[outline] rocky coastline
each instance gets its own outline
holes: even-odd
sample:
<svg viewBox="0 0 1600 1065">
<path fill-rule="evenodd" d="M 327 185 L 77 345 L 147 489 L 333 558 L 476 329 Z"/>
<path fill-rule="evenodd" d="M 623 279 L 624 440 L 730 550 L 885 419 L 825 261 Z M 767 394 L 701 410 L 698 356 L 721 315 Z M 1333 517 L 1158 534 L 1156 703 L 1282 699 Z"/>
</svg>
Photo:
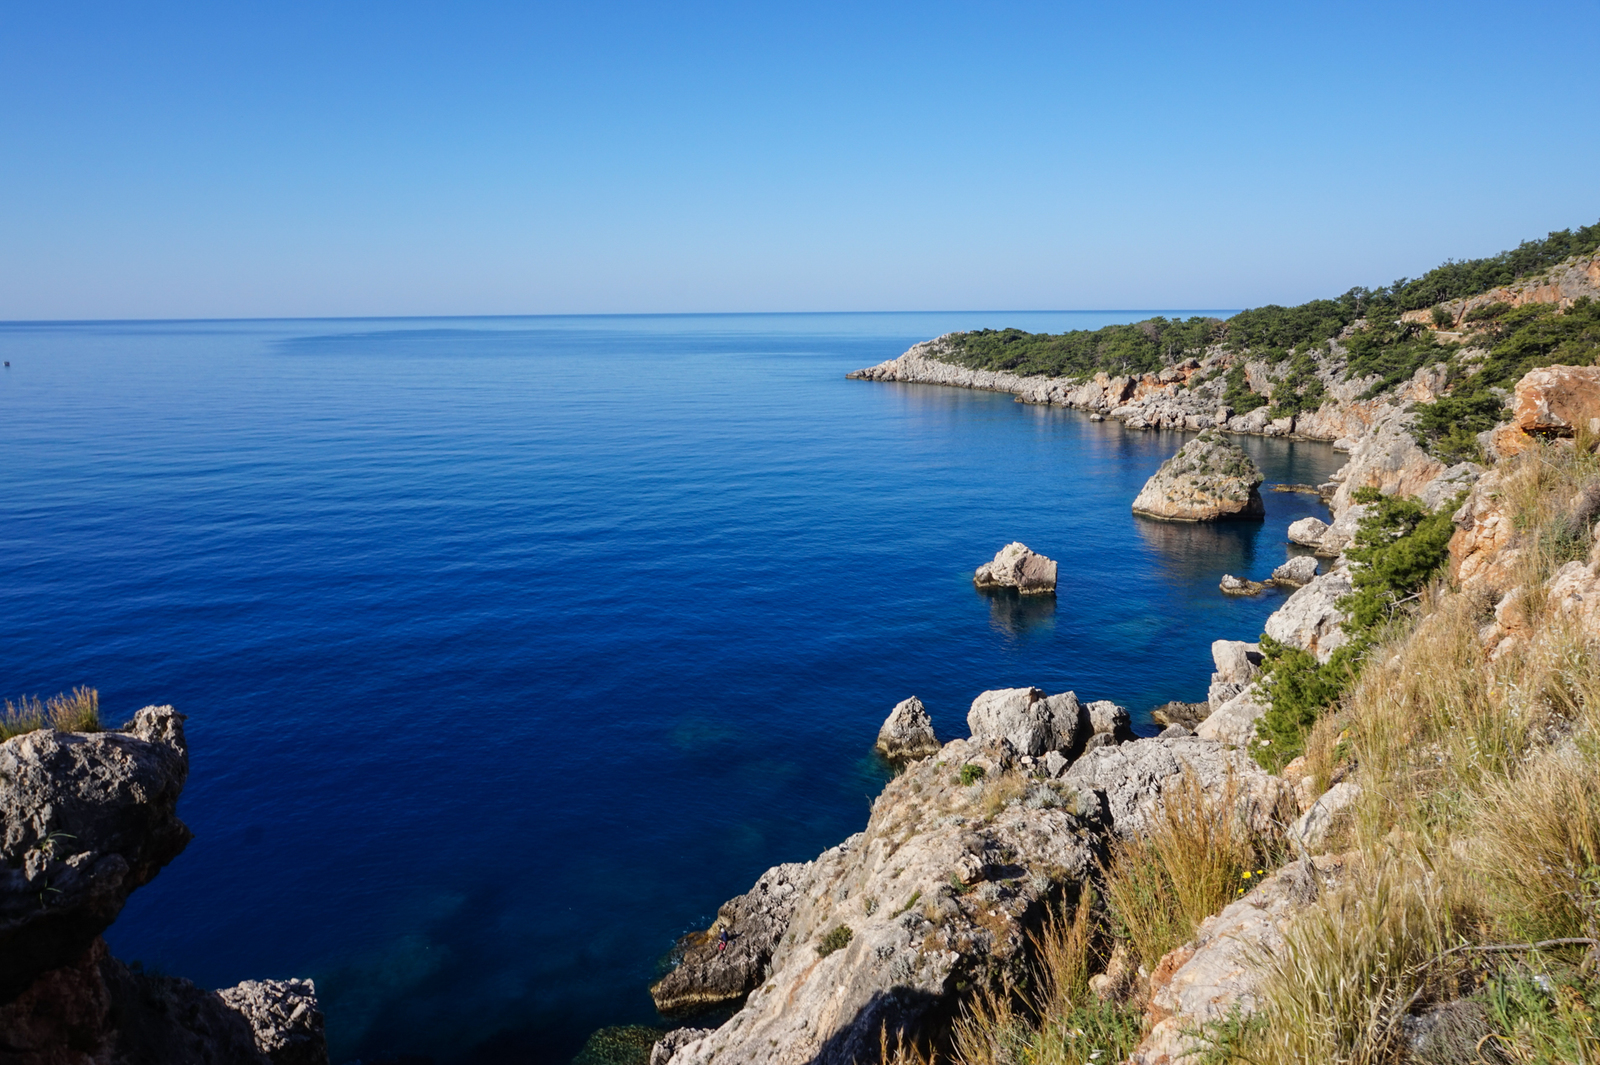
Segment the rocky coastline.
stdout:
<svg viewBox="0 0 1600 1065">
<path fill-rule="evenodd" d="M 210 992 L 180 978 L 144 972 L 112 957 L 101 935 L 112 924 L 132 891 L 148 883 L 189 844 L 192 834 L 177 816 L 176 805 L 188 775 L 189 757 L 181 715 L 168 706 L 142 708 L 122 729 L 80 732 L 44 727 L 0 742 L 0 1061 L 10 1065 L 112 1065 L 231 1063 L 246 1065 L 327 1065 L 328 1053 L 315 988 L 309 980 L 253 980 Z"/>
<path fill-rule="evenodd" d="M 1268 705 L 1259 644 L 1218 640 L 1207 701 L 1164 708 L 1160 736 L 1134 737 L 1124 708 L 1027 687 L 984 692 L 968 711 L 969 737 L 937 745 L 926 707 L 895 707 L 879 747 L 910 731 L 922 747 L 874 801 L 867 828 L 809 862 L 776 866 L 748 894 L 727 903 L 680 967 L 654 988 L 664 1013 L 696 988 L 723 984 L 718 1002 L 739 1007 L 719 1028 L 679 1030 L 657 1045 L 653 1063 L 758 1062 L 835 1065 L 875 1060 L 906 1040 L 938 1046 L 972 989 L 1025 979 L 1033 939 L 1049 909 L 1089 897 L 1117 841 L 1140 837 L 1191 786 L 1230 804 L 1236 818 L 1264 832 L 1285 830 L 1298 858 L 1254 883 L 1247 896 L 1204 922 L 1193 939 L 1146 971 L 1101 973 L 1094 987 L 1143 1004 L 1145 1036 L 1128 1059 L 1134 1065 L 1170 1065 L 1191 1059 L 1200 1026 L 1246 1017 L 1256 1008 L 1261 969 L 1246 960 L 1278 949 L 1293 918 L 1344 877 L 1348 858 L 1324 846 L 1363 791 L 1355 780 L 1310 772 L 1303 756 L 1270 773 L 1249 756 Z M 1329 485 L 1309 487 L 1329 503 L 1332 522 L 1298 521 L 1286 539 L 1314 553 L 1289 556 L 1268 580 L 1295 590 L 1265 624 L 1266 638 L 1324 664 L 1350 639 L 1344 628 L 1355 564 L 1348 554 L 1373 495 L 1414 498 L 1428 512 L 1453 514 L 1452 571 L 1468 578 L 1502 568 L 1509 535 L 1485 464 L 1442 462 L 1418 445 L 1411 406 L 1444 393 L 1449 367 L 1427 365 L 1384 397 L 1361 398 L 1371 382 L 1346 382 L 1324 367 L 1329 398 L 1317 411 L 1271 420 L 1263 407 L 1238 417 L 1191 380 L 1227 365 L 1228 355 L 1185 360 L 1159 374 L 1073 382 L 966 369 L 941 360 L 943 337 L 850 377 L 1014 392 L 1020 402 L 1062 405 L 1121 420 L 1131 429 L 1209 430 L 1334 441 L 1350 458 Z M 1491 463 L 1543 439 L 1596 432 L 1600 424 L 1600 369 L 1529 373 L 1516 388 L 1516 417 L 1484 438 Z M 1579 612 L 1600 601 L 1594 559 L 1586 566 L 1572 563 L 1551 595 Z M 733 934 L 736 979 L 717 972 L 715 934 Z M 1242 511 L 1260 480 L 1244 476 L 1228 491 Z M 1515 618 L 1509 614 L 1486 640 L 1518 640 Z"/>
</svg>

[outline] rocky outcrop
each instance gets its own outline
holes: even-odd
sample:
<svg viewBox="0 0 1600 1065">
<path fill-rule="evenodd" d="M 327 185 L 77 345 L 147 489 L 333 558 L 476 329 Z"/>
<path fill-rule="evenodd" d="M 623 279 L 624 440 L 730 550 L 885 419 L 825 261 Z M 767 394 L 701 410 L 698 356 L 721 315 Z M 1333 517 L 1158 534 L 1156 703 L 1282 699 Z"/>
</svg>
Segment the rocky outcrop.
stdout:
<svg viewBox="0 0 1600 1065">
<path fill-rule="evenodd" d="M 1234 518 L 1257 518 L 1266 512 L 1258 489 L 1264 478 L 1249 456 L 1214 432 L 1204 432 L 1188 442 L 1150 478 L 1133 502 L 1134 513 L 1148 517 L 1180 521 L 1213 521 Z"/>
<path fill-rule="evenodd" d="M 789 926 L 802 887 L 808 884 L 813 863 L 788 863 L 771 868 L 759 878 L 752 890 L 723 904 L 711 929 L 686 936 L 678 943 L 679 963 L 649 990 L 659 1012 L 665 1015 L 682 1014 L 740 1001 L 765 978 L 772 955 Z"/>
<path fill-rule="evenodd" d="M 1293 807 L 1293 791 L 1286 782 L 1261 770 L 1245 753 L 1198 737 L 1147 738 L 1088 751 L 1064 773 L 1062 783 L 1095 796 L 1109 825 L 1119 835 L 1130 836 L 1145 830 L 1159 813 L 1167 793 L 1192 778 L 1204 791 L 1217 796 L 1232 794 L 1242 821 L 1254 831 L 1268 833 L 1285 820 L 1283 813 Z"/>
<path fill-rule="evenodd" d="M 1495 430 L 1490 438 L 1491 449 L 1502 458 L 1519 453 L 1540 440 L 1571 439 L 1581 431 L 1600 437 L 1600 368 L 1554 365 L 1530 370 L 1515 386 L 1511 422 Z"/>
<path fill-rule="evenodd" d="M 947 1021 L 960 998 L 958 988 L 1025 971 L 1030 935 L 1052 904 L 1076 895 L 1098 861 L 1092 809 L 1083 808 L 1072 789 L 1030 776 L 1002 740 L 985 745 L 958 739 L 888 783 L 875 802 L 866 829 L 808 864 L 795 881 L 797 903 L 769 958 L 770 972 L 726 1024 L 681 1046 L 670 1059 L 673 1065 L 803 1065 L 839 1065 L 876 1059 L 880 1027 L 890 1036 L 934 1030 Z M 961 766 L 971 764 L 993 767 L 971 784 L 961 783 Z"/>
<path fill-rule="evenodd" d="M 876 743 L 876 751 L 887 760 L 896 764 L 936 753 L 940 748 L 929 715 L 920 699 L 913 696 L 896 705 L 880 729 Z"/>
<path fill-rule="evenodd" d="M 255 1065 L 327 1065 L 327 1050 L 314 988 L 309 981 L 247 982 L 221 992 L 207 992 L 182 979 L 133 971 L 110 956 L 100 935 L 114 920 L 131 891 L 148 882 L 187 846 L 191 833 L 175 814 L 189 764 L 181 716 L 170 707 L 145 707 L 121 730 L 77 734 L 43 729 L 0 742 L 0 1057 L 10 1065 L 56 1065 L 92 1061 L 100 1065 L 245 1063 Z"/>
<path fill-rule="evenodd" d="M 1348 640 L 1342 626 L 1346 616 L 1338 605 L 1339 600 L 1353 591 L 1347 572 L 1341 568 L 1315 578 L 1288 598 L 1282 606 L 1268 618 L 1264 628 L 1266 634 L 1279 642 L 1310 652 L 1325 663 L 1335 650 Z"/>
<path fill-rule="evenodd" d="M 1245 686 L 1236 694 L 1220 704 L 1193 730 L 1199 738 L 1233 747 L 1246 748 L 1255 737 L 1256 722 L 1266 711 L 1269 700 L 1258 684 L 1252 683 Z"/>
<path fill-rule="evenodd" d="M 1206 1049 L 1206 1026 L 1227 1020 L 1232 1014 L 1246 1019 L 1257 1010 L 1264 972 L 1259 959 L 1277 954 L 1285 945 L 1284 935 L 1295 916 L 1318 897 L 1326 884 L 1338 878 L 1343 870 L 1342 860 L 1323 855 L 1304 863 L 1294 863 L 1268 875 L 1219 914 L 1202 921 L 1194 939 L 1162 958 L 1151 976 L 1149 1002 L 1145 1016 L 1150 1030 L 1130 1059 L 1131 1065 L 1185 1065 Z"/>
<path fill-rule="evenodd" d="M 1329 525 L 1316 517 L 1306 517 L 1291 523 L 1287 530 L 1287 537 L 1290 542 L 1305 547 L 1318 547 L 1329 529 Z"/>
<path fill-rule="evenodd" d="M 1253 596 L 1261 593 L 1267 589 L 1267 583 L 1253 581 L 1230 574 L 1224 574 L 1219 583 L 1219 589 L 1224 595 L 1243 596 Z"/>
<path fill-rule="evenodd" d="M 1290 828 L 1289 835 L 1290 842 L 1302 853 L 1314 853 L 1323 849 L 1336 820 L 1352 806 L 1361 794 L 1361 787 L 1347 780 L 1335 784 L 1324 794 L 1315 800 Z"/>
<path fill-rule="evenodd" d="M 1212 675 L 1208 694 L 1209 710 L 1214 711 L 1239 694 L 1259 673 L 1262 660 L 1259 644 L 1241 641 L 1217 640 L 1211 645 L 1215 671 Z"/>
<path fill-rule="evenodd" d="M 1012 542 L 1001 549 L 992 561 L 981 566 L 975 571 L 974 582 L 979 589 L 1000 588 L 1012 588 L 1023 594 L 1055 594 L 1057 579 L 1057 563 L 1032 551 L 1021 542 Z"/>
<path fill-rule="evenodd" d="M 0 1003 L 12 999 L 41 973 L 78 960 L 117 916 L 131 891 L 148 882 L 187 845 L 192 835 L 176 815 L 176 805 L 187 776 L 188 762 L 181 717 L 170 706 L 141 709 L 125 730 L 80 734 L 43 729 L 0 743 L 0 963 Z"/>
<path fill-rule="evenodd" d="M 1081 719 L 1086 715 L 1073 691 L 1047 697 L 1041 689 L 1029 687 L 985 691 L 973 700 L 967 719 L 972 739 L 979 744 L 1004 739 L 1020 755 L 1040 756 L 1049 751 L 1071 751 L 1080 739 Z"/>
</svg>

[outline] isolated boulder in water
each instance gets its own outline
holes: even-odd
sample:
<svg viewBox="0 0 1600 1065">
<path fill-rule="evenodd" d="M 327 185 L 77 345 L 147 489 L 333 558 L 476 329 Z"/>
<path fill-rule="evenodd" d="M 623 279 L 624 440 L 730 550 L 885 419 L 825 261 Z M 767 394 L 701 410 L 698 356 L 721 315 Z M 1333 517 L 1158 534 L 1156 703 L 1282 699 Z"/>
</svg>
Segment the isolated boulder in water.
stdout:
<svg viewBox="0 0 1600 1065">
<path fill-rule="evenodd" d="M 1133 503 L 1133 512 L 1144 516 L 1168 520 L 1201 521 L 1261 517 L 1264 513 L 1264 505 L 1258 490 L 1264 478 L 1249 456 L 1214 431 L 1206 431 L 1188 442 L 1149 479 Z"/>
<path fill-rule="evenodd" d="M 1288 525 L 1287 536 L 1290 542 L 1301 546 L 1318 547 L 1329 529 L 1329 525 L 1316 517 L 1305 517 Z"/>
<path fill-rule="evenodd" d="M 890 762 L 900 763 L 935 753 L 941 748 L 935 736 L 930 717 L 919 698 L 912 696 L 895 706 L 881 728 L 876 743 L 876 750 Z"/>
<path fill-rule="evenodd" d="M 1054 594 L 1057 581 L 1057 563 L 1032 551 L 1021 542 L 1012 542 L 1000 550 L 992 561 L 981 566 L 975 571 L 974 582 L 980 588 L 1015 588 L 1022 594 Z"/>
<path fill-rule="evenodd" d="M 1318 563 L 1313 556 L 1298 556 L 1288 560 L 1273 571 L 1270 583 L 1298 587 L 1307 584 L 1317 575 Z"/>
<path fill-rule="evenodd" d="M 1087 716 L 1072 691 L 1048 697 L 1041 689 L 1030 687 L 993 690 L 981 693 L 973 702 L 969 711 L 968 722 L 973 742 L 980 745 L 993 740 L 1006 739 L 1020 755 L 1040 756 L 1049 751 L 1067 751 L 1074 747 L 1080 735 L 1081 720 Z"/>
</svg>

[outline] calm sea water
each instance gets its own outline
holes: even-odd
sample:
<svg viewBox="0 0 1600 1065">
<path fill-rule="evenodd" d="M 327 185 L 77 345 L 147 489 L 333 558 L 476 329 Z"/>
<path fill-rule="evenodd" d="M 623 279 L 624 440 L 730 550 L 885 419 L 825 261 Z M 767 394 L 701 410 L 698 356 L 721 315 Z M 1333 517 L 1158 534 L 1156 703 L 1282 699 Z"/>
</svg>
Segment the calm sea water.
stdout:
<svg viewBox="0 0 1600 1065">
<path fill-rule="evenodd" d="M 171 702 L 188 714 L 193 769 L 180 811 L 197 835 L 186 853 L 134 897 L 108 937 L 118 955 L 217 987 L 250 977 L 312 975 L 322 992 L 335 1061 L 413 1053 L 446 1062 L 566 1062 L 597 1026 L 655 1020 L 646 989 L 671 942 L 775 862 L 805 859 L 862 827 L 885 773 L 869 753 L 878 724 L 898 699 L 921 695 L 944 736 L 965 734 L 965 707 L 984 688 L 1029 684 L 1120 701 L 1141 715 L 1162 701 L 1205 697 L 1213 638 L 1253 638 L 1280 596 L 1226 600 L 1216 589 L 1223 571 L 1261 578 L 1286 557 L 1284 526 L 1321 508 L 1308 496 L 1268 493 L 1265 523 L 1196 528 L 1135 520 L 1128 508 L 1141 483 L 1183 439 L 963 390 L 846 381 L 843 375 L 948 329 L 1012 325 L 1053 331 L 1146 317 L 1129 314 L 824 315 L 37 325 L 0 325 L 0 524 L 7 530 L 0 596 L 0 694 L 45 693 L 88 682 L 114 720 L 149 702 Z M 1028 603 L 976 593 L 970 571 L 1014 538 L 1061 561 L 1061 596 Z M 1342 461 L 1324 445 L 1243 440 L 1271 481 L 1318 482 Z"/>
</svg>

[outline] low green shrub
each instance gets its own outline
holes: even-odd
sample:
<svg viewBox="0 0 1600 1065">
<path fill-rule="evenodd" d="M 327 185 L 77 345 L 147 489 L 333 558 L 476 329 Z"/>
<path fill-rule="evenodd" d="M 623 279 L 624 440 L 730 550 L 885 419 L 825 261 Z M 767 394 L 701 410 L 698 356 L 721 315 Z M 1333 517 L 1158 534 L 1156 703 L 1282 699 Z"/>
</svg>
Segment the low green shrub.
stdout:
<svg viewBox="0 0 1600 1065">
<path fill-rule="evenodd" d="M 826 933 L 816 948 L 820 957 L 825 957 L 846 947 L 851 941 L 853 937 L 853 930 L 847 925 L 840 924 Z"/>
<path fill-rule="evenodd" d="M 984 778 L 987 773 L 982 766 L 970 763 L 962 766 L 959 775 L 959 781 L 961 785 L 968 786 Z"/>
</svg>

